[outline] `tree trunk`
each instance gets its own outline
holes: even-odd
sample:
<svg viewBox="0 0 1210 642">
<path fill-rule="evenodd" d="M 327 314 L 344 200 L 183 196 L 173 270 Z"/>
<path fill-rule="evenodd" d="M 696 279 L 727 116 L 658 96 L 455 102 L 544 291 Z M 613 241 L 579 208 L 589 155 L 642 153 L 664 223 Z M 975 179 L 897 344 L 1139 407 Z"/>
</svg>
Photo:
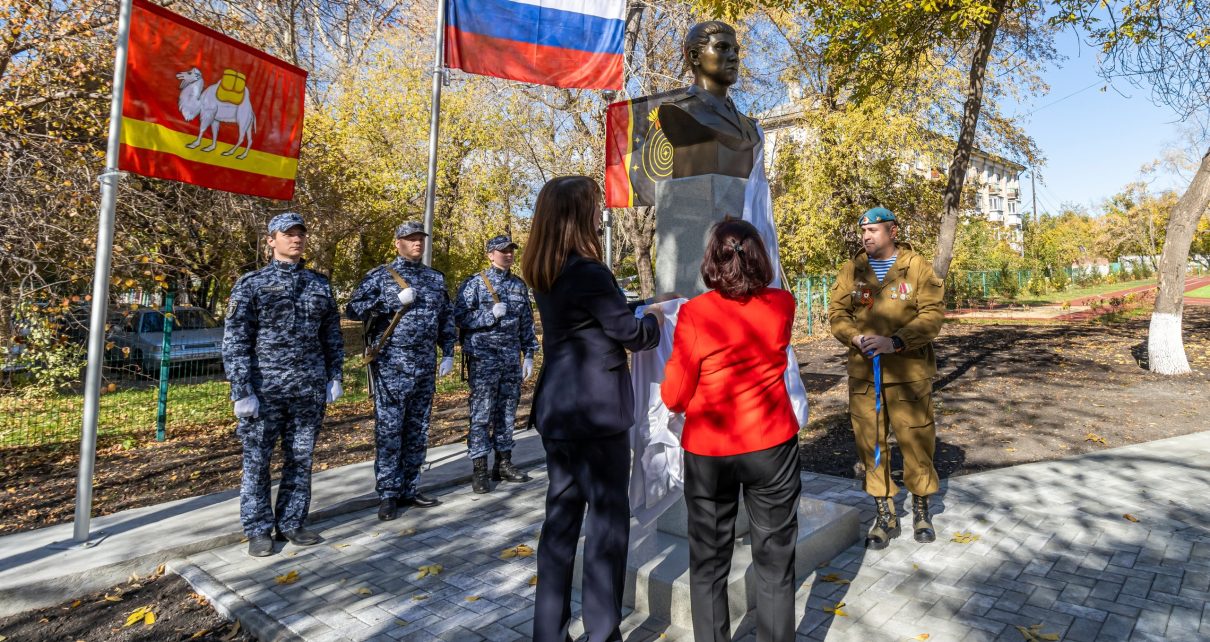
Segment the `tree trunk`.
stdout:
<svg viewBox="0 0 1210 642">
<path fill-rule="evenodd" d="M 619 213 L 617 219 L 634 250 L 641 295 L 646 298 L 655 295 L 655 284 L 652 251 L 654 242 L 655 226 L 654 207 L 637 207 L 633 208 L 614 210 Z"/>
<path fill-rule="evenodd" d="M 1179 200 L 1170 217 L 1158 271 L 1159 283 L 1154 312 L 1151 318 L 1148 339 L 1148 364 L 1152 372 L 1170 375 L 1190 373 L 1190 369 L 1183 345 L 1182 328 L 1183 300 L 1186 270 L 1190 248 L 1199 220 L 1210 204 L 1210 149 L 1208 149 L 1189 187 Z"/>
<path fill-rule="evenodd" d="M 950 168 L 943 199 L 944 209 L 933 267 L 938 277 L 944 281 L 953 258 L 957 227 L 961 212 L 961 198 L 981 108 L 987 64 L 1007 1 L 1003 0 L 993 0 L 993 13 L 981 31 L 972 58 L 967 93 L 959 136 Z"/>
</svg>

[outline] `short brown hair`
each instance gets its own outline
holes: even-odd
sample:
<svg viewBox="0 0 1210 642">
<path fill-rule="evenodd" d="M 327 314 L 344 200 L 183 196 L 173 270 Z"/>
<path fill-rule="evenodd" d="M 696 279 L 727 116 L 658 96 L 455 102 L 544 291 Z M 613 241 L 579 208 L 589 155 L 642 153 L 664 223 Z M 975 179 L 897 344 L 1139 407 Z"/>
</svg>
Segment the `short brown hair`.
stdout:
<svg viewBox="0 0 1210 642">
<path fill-rule="evenodd" d="M 548 181 L 541 190 L 536 202 L 526 249 L 522 259 L 522 273 L 529 286 L 538 292 L 549 292 L 572 252 L 592 260 L 600 261 L 602 252 L 594 221 L 602 191 L 594 180 L 585 176 L 562 176 Z"/>
<path fill-rule="evenodd" d="M 713 225 L 701 267 L 701 275 L 706 286 L 731 299 L 747 298 L 768 285 L 773 279 L 774 273 L 766 248 L 756 228 L 745 220 L 727 219 Z"/>
</svg>

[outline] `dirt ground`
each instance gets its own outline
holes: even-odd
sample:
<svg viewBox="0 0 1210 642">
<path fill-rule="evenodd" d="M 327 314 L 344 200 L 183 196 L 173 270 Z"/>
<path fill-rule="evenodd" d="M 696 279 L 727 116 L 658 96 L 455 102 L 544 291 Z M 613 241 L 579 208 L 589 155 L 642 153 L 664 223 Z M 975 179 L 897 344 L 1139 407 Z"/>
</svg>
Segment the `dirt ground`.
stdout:
<svg viewBox="0 0 1210 642">
<path fill-rule="evenodd" d="M 987 325 L 948 322 L 936 343 L 940 367 L 935 396 L 938 428 L 937 465 L 942 478 L 1210 429 L 1210 306 L 1185 308 L 1185 342 L 1195 374 L 1173 378 L 1150 374 L 1138 361 L 1145 358 L 1147 317 L 1113 324 Z M 117 442 L 99 445 L 94 511 L 99 515 L 238 487 L 240 475 L 240 446 L 232 424 L 172 435 L 165 443 L 149 440 L 127 449 Z M 75 445 L 0 450 L 0 535 L 65 522 L 72 518 L 78 451 Z M 801 433 L 803 466 L 805 470 L 852 477 L 856 457 L 848 419 L 843 347 L 828 335 L 797 346 L 811 405 L 811 424 Z M 316 471 L 373 458 L 372 420 L 368 404 L 328 417 L 315 454 Z M 436 399 L 430 445 L 454 443 L 465 439 L 467 408 L 464 393 Z M 526 386 L 517 424 L 524 425 L 530 388 Z"/>
<path fill-rule="evenodd" d="M 1186 307 L 1184 319 L 1185 344 L 1193 374 L 1173 378 L 1152 374 L 1145 368 L 1148 316 L 1111 324 L 1100 323 L 1029 325 L 947 323 L 936 342 L 939 375 L 933 386 L 938 438 L 935 462 L 941 478 L 1159 439 L 1210 429 L 1210 307 Z M 856 453 L 847 412 L 847 385 L 844 376 L 844 348 L 830 336 L 799 346 L 798 353 L 809 393 L 811 422 L 801 435 L 803 468 L 818 473 L 855 477 Z M 897 449 L 892 468 L 901 466 Z"/>
<path fill-rule="evenodd" d="M 48 640 L 62 641 L 153 642 L 188 640 L 211 642 L 255 642 L 255 638 L 240 630 L 237 624 L 227 621 L 212 608 L 205 598 L 193 592 L 190 586 L 177 575 L 157 575 L 140 578 L 132 578 L 131 582 L 52 607 L 23 613 L 0 619 L 0 640 L 30 642 Z M 149 625 L 147 615 L 134 619 L 135 612 L 147 608 L 154 617 Z"/>
</svg>

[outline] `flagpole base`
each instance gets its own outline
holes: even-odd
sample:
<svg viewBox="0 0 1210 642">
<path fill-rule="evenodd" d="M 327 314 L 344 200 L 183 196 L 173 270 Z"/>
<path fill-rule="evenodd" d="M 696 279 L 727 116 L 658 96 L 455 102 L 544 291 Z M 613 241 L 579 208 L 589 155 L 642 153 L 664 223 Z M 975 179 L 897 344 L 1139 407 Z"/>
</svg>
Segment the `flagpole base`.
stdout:
<svg viewBox="0 0 1210 642">
<path fill-rule="evenodd" d="M 98 531 L 90 533 L 88 539 L 84 541 L 69 540 L 54 542 L 48 545 L 47 548 L 53 550 L 83 550 L 92 548 L 96 546 L 106 539 L 110 534 L 105 531 Z"/>
</svg>

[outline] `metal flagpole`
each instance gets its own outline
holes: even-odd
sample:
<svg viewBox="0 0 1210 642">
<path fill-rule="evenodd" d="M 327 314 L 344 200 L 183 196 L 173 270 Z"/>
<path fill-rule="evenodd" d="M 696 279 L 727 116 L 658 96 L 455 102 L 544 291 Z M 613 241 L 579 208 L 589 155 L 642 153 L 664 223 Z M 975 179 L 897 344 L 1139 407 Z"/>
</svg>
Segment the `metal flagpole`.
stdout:
<svg viewBox="0 0 1210 642">
<path fill-rule="evenodd" d="M 429 234 L 429 241 L 425 246 L 423 261 L 426 265 L 432 265 L 432 234 L 435 203 L 435 195 L 437 175 L 437 160 L 441 90 L 445 72 L 444 67 L 444 34 L 446 7 L 446 0 L 438 0 L 435 41 L 435 55 L 433 71 L 428 164 L 428 171 L 425 202 L 424 225 L 425 232 Z"/>
<path fill-rule="evenodd" d="M 98 412 L 104 347 L 116 203 L 120 174 L 117 168 L 121 134 L 122 105 L 126 75 L 131 14 L 131 0 L 121 0 L 115 61 L 105 171 L 100 175 L 101 199 L 89 331 L 81 442 L 73 539 L 77 544 L 88 545 L 91 512 Z"/>
<path fill-rule="evenodd" d="M 610 270 L 613 271 L 612 235 L 612 217 L 609 209 L 603 209 L 603 219 L 605 250 L 605 261 Z"/>
</svg>

